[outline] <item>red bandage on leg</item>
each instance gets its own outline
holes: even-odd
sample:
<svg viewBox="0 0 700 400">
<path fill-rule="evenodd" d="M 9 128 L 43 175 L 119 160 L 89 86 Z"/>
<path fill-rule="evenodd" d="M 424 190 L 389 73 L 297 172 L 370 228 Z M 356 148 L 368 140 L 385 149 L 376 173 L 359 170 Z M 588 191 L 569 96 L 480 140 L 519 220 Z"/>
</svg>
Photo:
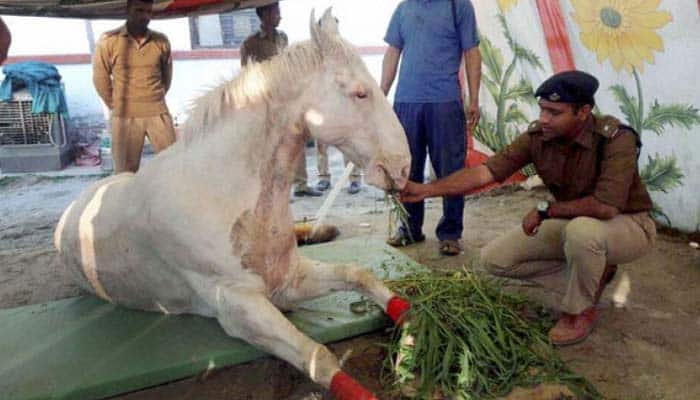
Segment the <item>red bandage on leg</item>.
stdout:
<svg viewBox="0 0 700 400">
<path fill-rule="evenodd" d="M 374 395 L 363 387 L 351 377 L 342 371 L 338 371 L 333 377 L 330 386 L 330 390 L 336 400 L 379 400 Z"/>
<path fill-rule="evenodd" d="M 410 309 L 410 304 L 405 300 L 397 296 L 393 296 L 387 303 L 387 308 L 386 312 L 393 321 L 397 323 L 401 323 L 400 319 L 404 313 Z"/>
</svg>

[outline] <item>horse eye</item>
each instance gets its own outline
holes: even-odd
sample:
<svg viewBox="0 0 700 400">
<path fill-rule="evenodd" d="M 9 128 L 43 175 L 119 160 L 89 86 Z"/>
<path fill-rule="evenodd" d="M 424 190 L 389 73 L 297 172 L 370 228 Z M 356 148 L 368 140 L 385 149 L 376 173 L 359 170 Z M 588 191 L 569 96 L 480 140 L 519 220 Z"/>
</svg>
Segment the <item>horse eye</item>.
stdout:
<svg viewBox="0 0 700 400">
<path fill-rule="evenodd" d="M 368 96 L 367 92 L 363 91 L 358 91 L 354 93 L 354 96 L 359 99 L 364 99 L 368 97 Z"/>
</svg>

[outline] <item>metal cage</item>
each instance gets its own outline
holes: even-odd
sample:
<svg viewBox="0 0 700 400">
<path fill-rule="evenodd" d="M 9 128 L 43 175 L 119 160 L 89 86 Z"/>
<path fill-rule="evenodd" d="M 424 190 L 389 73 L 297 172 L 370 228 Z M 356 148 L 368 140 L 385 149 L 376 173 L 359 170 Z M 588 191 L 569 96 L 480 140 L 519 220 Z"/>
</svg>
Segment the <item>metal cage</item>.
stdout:
<svg viewBox="0 0 700 400">
<path fill-rule="evenodd" d="M 0 146 L 27 145 L 52 145 L 62 147 L 67 144 L 64 120 L 60 115 L 46 113 L 32 114 L 32 98 L 27 90 L 14 92 L 12 101 L 0 102 Z"/>
<path fill-rule="evenodd" d="M 39 114 L 32 114 L 32 108 L 33 100 L 31 95 L 26 89 L 13 93 L 13 98 L 9 101 L 0 103 L 0 169 L 3 173 L 52 171 L 61 169 L 72 161 L 72 150 L 67 135 L 64 119 L 58 114 L 43 113 Z"/>
</svg>

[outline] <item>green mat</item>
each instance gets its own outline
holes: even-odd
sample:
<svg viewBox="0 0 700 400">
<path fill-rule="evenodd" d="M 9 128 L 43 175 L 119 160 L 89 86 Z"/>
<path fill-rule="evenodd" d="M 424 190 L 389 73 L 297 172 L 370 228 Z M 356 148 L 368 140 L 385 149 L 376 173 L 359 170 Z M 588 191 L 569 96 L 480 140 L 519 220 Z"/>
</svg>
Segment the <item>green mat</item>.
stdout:
<svg viewBox="0 0 700 400">
<path fill-rule="evenodd" d="M 96 399 L 141 389 L 190 376 L 208 369 L 246 362 L 266 355 L 254 347 L 226 335 L 215 320 L 191 315 L 176 316 L 130 310 L 107 303 L 91 296 L 87 296 L 0 311 L 0 399 Z M 298 327 L 319 342 L 325 343 L 348 338 L 373 331 L 391 324 L 390 320 L 375 306 L 362 315 L 350 311 L 350 304 L 362 298 L 356 293 L 342 292 L 301 304 L 299 309 L 288 314 L 289 319 Z M 301 248 L 305 255 L 325 262 L 353 262 L 372 268 L 380 278 L 400 276 L 420 267 L 404 255 L 374 239 L 357 238 Z"/>
</svg>

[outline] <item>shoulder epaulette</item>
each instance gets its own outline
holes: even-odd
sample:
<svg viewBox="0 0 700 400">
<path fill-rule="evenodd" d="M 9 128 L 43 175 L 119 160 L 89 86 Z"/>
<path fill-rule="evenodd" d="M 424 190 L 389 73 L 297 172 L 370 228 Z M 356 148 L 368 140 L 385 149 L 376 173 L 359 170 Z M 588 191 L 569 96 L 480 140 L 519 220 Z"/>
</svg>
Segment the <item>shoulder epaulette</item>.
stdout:
<svg viewBox="0 0 700 400">
<path fill-rule="evenodd" d="M 635 138 L 635 143 L 637 147 L 637 158 L 640 154 L 642 145 L 641 138 L 634 128 L 621 123 L 618 119 L 612 116 L 604 116 L 597 118 L 594 131 L 598 134 L 609 140 L 612 140 L 622 135 L 626 132 L 632 133 Z M 601 146 L 604 141 L 601 141 Z"/>
<path fill-rule="evenodd" d="M 618 119 L 612 116 L 603 116 L 596 119 L 594 131 L 600 135 L 608 139 L 613 139 L 621 133 L 620 129 L 622 125 Z"/>
<path fill-rule="evenodd" d="M 117 28 L 103 32 L 101 36 L 100 35 L 100 39 L 108 38 L 109 37 L 114 36 L 120 33 L 121 29 L 121 27 L 119 28 Z"/>
<path fill-rule="evenodd" d="M 526 133 L 534 133 L 541 132 L 542 130 L 540 122 L 537 120 L 535 120 L 530 123 L 527 130 L 526 129 Z"/>
</svg>

